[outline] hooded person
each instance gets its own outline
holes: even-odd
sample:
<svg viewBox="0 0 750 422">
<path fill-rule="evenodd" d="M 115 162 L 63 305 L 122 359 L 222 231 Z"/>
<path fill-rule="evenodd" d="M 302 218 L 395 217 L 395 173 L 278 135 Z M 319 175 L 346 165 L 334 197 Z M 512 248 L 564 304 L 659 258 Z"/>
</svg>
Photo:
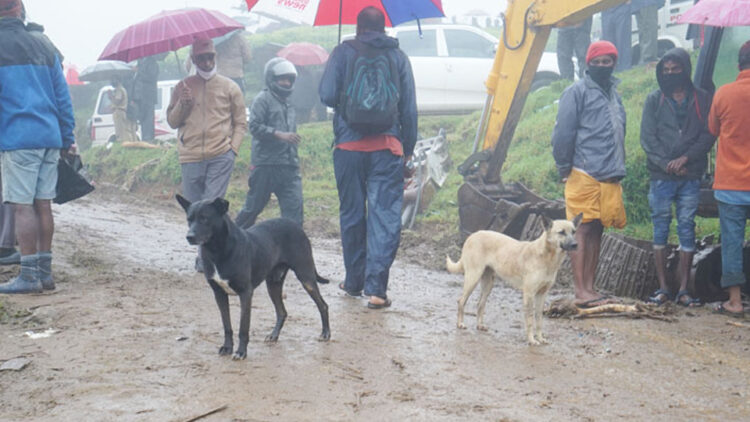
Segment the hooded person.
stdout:
<svg viewBox="0 0 750 422">
<path fill-rule="evenodd" d="M 236 224 L 244 228 L 252 226 L 267 204 L 272 193 L 277 197 L 281 211 L 281 216 L 303 225 L 303 203 L 301 178 L 299 168 L 298 145 L 301 139 L 296 132 L 296 121 L 295 110 L 289 101 L 297 75 L 295 65 L 283 58 L 273 58 L 267 62 L 264 68 L 264 78 L 266 87 L 257 94 L 250 108 L 249 129 L 252 135 L 251 170 L 248 180 L 248 191 L 245 203 L 235 219 Z"/>
<path fill-rule="evenodd" d="M 625 139 L 626 115 L 621 99 L 616 89 L 617 80 L 611 76 L 619 53 L 611 42 L 599 41 L 590 45 L 586 56 L 587 68 L 585 76 L 564 90 L 560 98 L 557 117 L 552 136 L 553 155 L 561 180 L 565 185 L 566 214 L 569 220 L 583 212 L 583 219 L 576 232 L 578 250 L 569 252 L 574 276 L 575 304 L 580 307 L 589 307 L 610 303 L 612 299 L 595 291 L 594 286 L 602 235 L 604 227 L 624 228 L 626 220 L 620 181 L 625 177 Z"/>
<path fill-rule="evenodd" d="M 709 93 L 693 85 L 691 78 L 691 63 L 689 55 L 684 49 L 675 48 L 668 51 L 658 63 L 655 70 L 659 88 L 649 94 L 644 104 L 640 142 L 646 154 L 648 168 L 650 175 L 649 201 L 653 225 L 653 247 L 657 276 L 660 286 L 649 299 L 653 303 L 661 304 L 672 299 L 683 306 L 697 306 L 700 302 L 689 294 L 688 285 L 695 247 L 695 217 L 697 213 L 700 193 L 700 182 L 706 170 L 708 154 L 716 138 L 708 131 L 707 118 L 711 103 L 711 97 Z M 674 203 L 680 249 L 677 276 L 680 284 L 678 292 L 671 292 L 667 284 L 666 267 L 667 244 Z"/>
</svg>

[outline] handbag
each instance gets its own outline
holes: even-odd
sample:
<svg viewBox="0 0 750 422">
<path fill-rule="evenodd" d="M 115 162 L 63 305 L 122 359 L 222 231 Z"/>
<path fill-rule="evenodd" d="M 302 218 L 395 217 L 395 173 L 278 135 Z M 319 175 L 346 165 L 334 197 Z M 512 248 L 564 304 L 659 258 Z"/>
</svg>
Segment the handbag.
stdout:
<svg viewBox="0 0 750 422">
<path fill-rule="evenodd" d="M 95 189 L 84 173 L 83 166 L 80 155 L 62 155 L 58 162 L 58 178 L 56 188 L 56 196 L 53 201 L 55 204 L 62 204 L 79 198 L 86 195 Z"/>
</svg>

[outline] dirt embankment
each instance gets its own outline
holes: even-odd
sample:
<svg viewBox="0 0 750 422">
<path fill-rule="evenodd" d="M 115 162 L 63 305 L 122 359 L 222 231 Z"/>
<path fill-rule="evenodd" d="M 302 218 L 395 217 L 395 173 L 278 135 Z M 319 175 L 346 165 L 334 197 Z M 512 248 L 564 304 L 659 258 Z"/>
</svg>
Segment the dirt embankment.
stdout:
<svg viewBox="0 0 750 422">
<path fill-rule="evenodd" d="M 57 290 L 48 294 L 1 297 L 0 363 L 19 356 L 31 361 L 22 371 L 0 371 L 0 407 L 3 421 L 184 421 L 227 406 L 200 421 L 351 420 L 495 420 L 512 421 L 583 420 L 750 420 L 750 328 L 727 324 L 728 319 L 710 314 L 709 309 L 676 310 L 676 322 L 606 318 L 578 320 L 544 318 L 548 346 L 530 347 L 525 344 L 520 312 L 520 293 L 498 285 L 490 296 L 485 321 L 491 330 L 482 333 L 473 328 L 477 293 L 468 304 L 467 330 L 455 329 L 456 301 L 461 291 L 462 277 L 424 267 L 458 250 L 431 250 L 426 257 L 416 252 L 421 246 L 406 234 L 404 245 L 411 250 L 400 255 L 391 272 L 390 294 L 395 304 L 386 311 L 367 311 L 363 301 L 346 297 L 332 284 L 321 287 L 330 308 L 332 340 L 327 343 L 316 342 L 321 323 L 314 305 L 292 274 L 287 278 L 286 303 L 289 316 L 277 344 L 262 343 L 276 318 L 263 286 L 255 294 L 247 361 L 218 357 L 222 329 L 213 296 L 202 277 L 191 272 L 195 250 L 184 241 L 185 223 L 177 205 L 148 203 L 132 197 L 97 194 L 55 209 L 57 228 L 54 244 Z M 312 239 L 319 272 L 336 282 L 344 277 L 340 246 L 335 238 Z M 2 268 L 1 281 L 11 277 L 17 268 Z M 239 313 L 235 298 L 231 298 L 234 327 Z M 46 332 L 50 336 L 36 339 L 26 334 Z M 555 298 L 570 292 L 555 291 Z"/>
</svg>

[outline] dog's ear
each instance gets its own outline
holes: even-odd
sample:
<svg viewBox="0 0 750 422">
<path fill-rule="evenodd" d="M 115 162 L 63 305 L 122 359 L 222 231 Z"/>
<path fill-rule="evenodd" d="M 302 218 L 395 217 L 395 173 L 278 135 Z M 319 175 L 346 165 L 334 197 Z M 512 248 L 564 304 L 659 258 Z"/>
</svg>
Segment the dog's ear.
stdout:
<svg viewBox="0 0 750 422">
<path fill-rule="evenodd" d="M 229 202 L 222 198 L 216 198 L 212 203 L 212 205 L 217 211 L 220 215 L 223 215 L 227 213 L 229 206 Z"/>
<path fill-rule="evenodd" d="M 542 219 L 542 224 L 545 231 L 548 231 L 551 227 L 553 222 L 550 218 L 545 215 L 541 215 Z"/>
<path fill-rule="evenodd" d="M 176 194 L 175 197 L 178 202 L 186 212 L 187 212 L 190 206 L 191 206 L 191 202 L 179 194 Z"/>
<path fill-rule="evenodd" d="M 578 227 L 581 222 L 583 217 L 583 213 L 582 212 L 577 215 L 576 215 L 572 221 L 572 222 L 577 229 Z"/>
</svg>

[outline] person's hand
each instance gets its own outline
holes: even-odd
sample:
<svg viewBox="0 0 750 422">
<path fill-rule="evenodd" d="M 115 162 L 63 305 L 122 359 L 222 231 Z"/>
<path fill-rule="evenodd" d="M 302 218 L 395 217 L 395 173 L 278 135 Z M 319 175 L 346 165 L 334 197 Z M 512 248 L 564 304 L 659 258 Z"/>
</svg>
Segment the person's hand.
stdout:
<svg viewBox="0 0 750 422">
<path fill-rule="evenodd" d="M 68 149 L 63 148 L 60 150 L 61 156 L 66 157 L 77 155 L 77 144 L 73 143 Z"/>
<path fill-rule="evenodd" d="M 277 131 L 273 133 L 276 137 L 276 138 L 283 142 L 286 142 L 291 144 L 298 145 L 301 139 L 301 138 L 297 133 L 289 132 L 283 132 Z"/>
<path fill-rule="evenodd" d="M 688 160 L 687 156 L 682 156 L 668 162 L 666 169 L 667 173 L 679 175 L 684 175 L 686 171 L 683 167 L 684 167 Z M 679 172 L 682 171 L 682 174 Z"/>
<path fill-rule="evenodd" d="M 179 99 L 180 103 L 184 106 L 188 106 L 192 105 L 194 100 L 191 89 L 186 84 L 182 84 L 179 93 Z"/>
</svg>

